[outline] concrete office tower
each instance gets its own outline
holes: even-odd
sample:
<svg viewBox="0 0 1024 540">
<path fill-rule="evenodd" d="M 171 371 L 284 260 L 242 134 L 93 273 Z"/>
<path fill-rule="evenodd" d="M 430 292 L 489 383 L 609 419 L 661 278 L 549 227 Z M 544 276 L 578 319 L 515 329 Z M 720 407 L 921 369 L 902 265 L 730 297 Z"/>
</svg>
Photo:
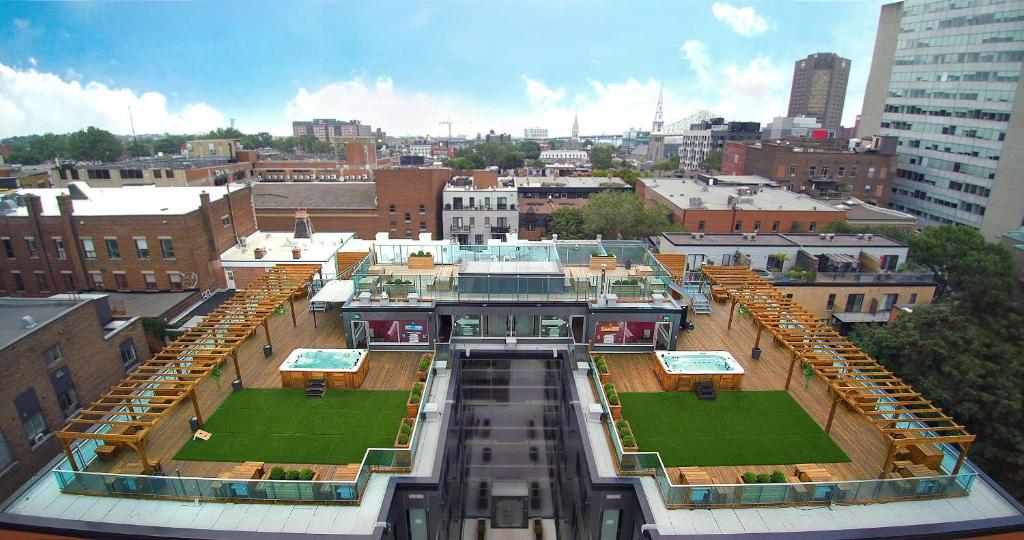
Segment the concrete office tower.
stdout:
<svg viewBox="0 0 1024 540">
<path fill-rule="evenodd" d="M 887 4 L 882 9 L 858 136 L 891 135 L 899 136 L 900 158 L 889 206 L 919 216 L 925 225 L 954 223 L 979 228 L 990 240 L 1024 225 L 1024 110 L 1018 96 L 1018 82 L 1024 56 L 1024 19 L 1020 15 L 1021 3 L 963 3 L 964 8 L 917 0 Z"/>
<path fill-rule="evenodd" d="M 850 69 L 850 60 L 831 53 L 815 53 L 795 63 L 788 113 L 788 117 L 805 116 L 817 118 L 827 130 L 840 128 Z"/>
</svg>

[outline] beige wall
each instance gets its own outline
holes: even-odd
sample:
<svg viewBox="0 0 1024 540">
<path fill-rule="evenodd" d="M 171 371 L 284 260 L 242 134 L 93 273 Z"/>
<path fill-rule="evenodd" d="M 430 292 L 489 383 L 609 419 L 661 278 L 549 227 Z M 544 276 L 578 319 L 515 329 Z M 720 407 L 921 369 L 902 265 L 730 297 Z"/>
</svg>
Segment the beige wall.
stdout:
<svg viewBox="0 0 1024 540">
<path fill-rule="evenodd" d="M 880 306 L 883 302 L 884 294 L 899 293 L 898 304 L 911 304 L 911 294 L 917 294 L 914 304 L 930 304 L 934 295 L 935 285 L 900 285 L 867 283 L 865 284 L 851 284 L 847 286 L 838 286 L 814 284 L 798 285 L 778 285 L 779 289 L 787 294 L 792 294 L 795 301 L 804 308 L 814 313 L 823 319 L 830 319 L 832 312 L 844 312 L 849 294 L 864 294 L 862 312 L 868 312 L 871 305 L 872 299 L 877 299 Z M 829 294 L 836 294 L 835 307 L 831 311 L 826 309 Z"/>
</svg>

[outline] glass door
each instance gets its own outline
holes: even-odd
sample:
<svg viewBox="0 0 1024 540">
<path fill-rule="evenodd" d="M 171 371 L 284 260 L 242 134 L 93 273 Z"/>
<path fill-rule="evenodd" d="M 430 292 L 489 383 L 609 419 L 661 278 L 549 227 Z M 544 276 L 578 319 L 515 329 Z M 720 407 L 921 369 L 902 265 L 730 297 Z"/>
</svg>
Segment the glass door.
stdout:
<svg viewBox="0 0 1024 540">
<path fill-rule="evenodd" d="M 671 322 L 660 322 L 656 324 L 656 350 L 672 350 L 671 343 Z"/>
<path fill-rule="evenodd" d="M 367 321 L 352 321 L 352 336 L 353 347 L 359 349 L 368 348 L 368 344 Z"/>
</svg>

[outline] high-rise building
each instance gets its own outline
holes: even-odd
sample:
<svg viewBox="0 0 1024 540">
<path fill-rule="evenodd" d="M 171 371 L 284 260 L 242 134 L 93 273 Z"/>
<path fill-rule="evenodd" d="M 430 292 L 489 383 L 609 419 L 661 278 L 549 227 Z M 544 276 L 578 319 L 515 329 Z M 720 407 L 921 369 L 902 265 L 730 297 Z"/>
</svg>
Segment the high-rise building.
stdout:
<svg viewBox="0 0 1024 540">
<path fill-rule="evenodd" d="M 341 143 L 366 138 L 374 138 L 375 134 L 370 125 L 362 124 L 359 120 L 339 121 L 335 119 L 314 119 L 310 121 L 293 121 L 293 135 L 297 137 L 305 135 L 312 135 L 322 141 L 330 143 Z M 382 131 L 379 135 L 383 135 Z"/>
<path fill-rule="evenodd" d="M 1018 82 L 1024 57 L 1024 18 L 1020 17 L 1020 5 L 979 2 L 938 3 L 919 0 L 910 0 L 882 6 L 875 46 L 858 135 L 898 135 L 900 159 L 890 201 L 892 207 L 921 217 L 924 224 L 959 224 L 980 228 L 990 240 L 1021 226 L 1024 219 L 1024 104 L 1018 99 Z"/>
<path fill-rule="evenodd" d="M 808 116 L 817 118 L 826 129 L 835 129 L 840 126 L 850 71 L 850 60 L 831 53 L 815 53 L 795 63 L 788 113 L 788 117 Z"/>
</svg>

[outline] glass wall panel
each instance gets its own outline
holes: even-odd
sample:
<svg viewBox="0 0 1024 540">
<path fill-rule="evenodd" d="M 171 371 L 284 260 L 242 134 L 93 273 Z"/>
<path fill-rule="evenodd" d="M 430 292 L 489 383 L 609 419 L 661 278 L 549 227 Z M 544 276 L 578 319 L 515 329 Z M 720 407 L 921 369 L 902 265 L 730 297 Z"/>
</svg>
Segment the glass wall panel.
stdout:
<svg viewBox="0 0 1024 540">
<path fill-rule="evenodd" d="M 541 337 L 568 337 L 568 325 L 567 321 L 551 315 L 545 315 L 541 317 Z"/>
<path fill-rule="evenodd" d="M 537 316 L 533 315 L 515 315 L 515 335 L 518 337 L 537 337 Z"/>
<path fill-rule="evenodd" d="M 486 316 L 487 322 L 487 331 L 486 335 L 490 337 L 504 337 L 508 335 L 508 315 L 491 315 Z"/>
<path fill-rule="evenodd" d="M 369 320 L 370 343 L 429 343 L 429 325 L 427 321 L 411 320 Z"/>
</svg>

